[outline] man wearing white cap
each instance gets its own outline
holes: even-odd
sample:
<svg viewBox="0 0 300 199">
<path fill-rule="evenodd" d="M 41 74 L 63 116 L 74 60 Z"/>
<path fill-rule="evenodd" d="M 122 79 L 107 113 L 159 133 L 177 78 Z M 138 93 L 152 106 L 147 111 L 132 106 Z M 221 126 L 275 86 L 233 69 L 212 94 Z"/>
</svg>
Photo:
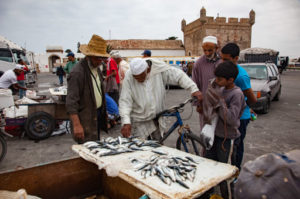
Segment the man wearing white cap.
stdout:
<svg viewBox="0 0 300 199">
<path fill-rule="evenodd" d="M 221 61 L 221 60 L 217 54 L 218 45 L 218 41 L 216 37 L 212 36 L 205 36 L 202 43 L 202 48 L 204 53 L 196 62 L 193 69 L 192 76 L 193 81 L 196 83 L 199 89 L 203 94 L 204 95 L 205 94 L 209 84 L 210 80 L 214 78 L 214 71 L 217 66 Z M 199 114 L 200 124 L 200 132 L 203 127 L 204 123 L 202 114 Z M 197 106 L 197 111 L 201 113 L 201 105 L 199 104 L 198 108 Z"/>
<path fill-rule="evenodd" d="M 159 139 L 164 131 L 164 126 L 165 122 L 161 116 L 158 121 L 154 121 L 156 114 L 164 110 L 165 88 L 165 84 L 171 84 L 178 85 L 190 91 L 192 96 L 196 96 L 200 102 L 202 99 L 202 95 L 194 82 L 182 71 L 170 66 L 163 62 L 156 59 L 150 58 L 145 59 L 139 58 L 135 58 L 130 63 L 130 69 L 127 73 L 123 82 L 121 94 L 119 102 L 119 110 L 122 122 L 122 127 L 121 132 L 124 137 L 137 136 L 147 139 L 149 136 L 153 139 Z"/>
<path fill-rule="evenodd" d="M 0 88 L 6 89 L 12 86 L 15 90 L 19 89 L 28 90 L 24 87 L 20 86 L 17 82 L 17 76 L 21 74 L 23 71 L 23 66 L 19 64 L 17 64 L 13 70 L 9 70 L 7 71 L 1 76 L 0 81 Z"/>
</svg>

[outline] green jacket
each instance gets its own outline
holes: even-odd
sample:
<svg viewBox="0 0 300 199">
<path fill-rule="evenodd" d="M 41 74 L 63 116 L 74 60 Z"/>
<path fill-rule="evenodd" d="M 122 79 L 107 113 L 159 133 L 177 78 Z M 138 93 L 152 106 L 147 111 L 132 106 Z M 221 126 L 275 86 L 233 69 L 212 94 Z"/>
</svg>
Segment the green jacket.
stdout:
<svg viewBox="0 0 300 199">
<path fill-rule="evenodd" d="M 76 65 L 77 61 L 78 60 L 74 60 L 74 62 L 70 61 L 69 60 L 64 68 L 65 72 L 68 74 L 70 74 L 71 71 L 74 66 Z"/>
</svg>

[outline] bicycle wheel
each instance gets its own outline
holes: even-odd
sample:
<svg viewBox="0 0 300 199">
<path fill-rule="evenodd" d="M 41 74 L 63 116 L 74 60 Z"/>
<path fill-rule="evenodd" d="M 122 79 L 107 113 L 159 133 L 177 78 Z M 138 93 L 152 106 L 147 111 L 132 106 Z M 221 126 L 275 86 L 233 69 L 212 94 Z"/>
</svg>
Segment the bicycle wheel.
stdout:
<svg viewBox="0 0 300 199">
<path fill-rule="evenodd" d="M 204 150 L 203 146 L 199 143 L 199 140 L 197 136 L 190 131 L 184 130 L 180 136 L 178 138 L 176 144 L 176 148 L 179 150 L 181 150 L 192 154 L 202 156 L 204 151 Z"/>
<path fill-rule="evenodd" d="M 7 150 L 7 144 L 5 139 L 1 134 L 0 136 L 0 163 L 2 161 L 6 154 Z"/>
</svg>

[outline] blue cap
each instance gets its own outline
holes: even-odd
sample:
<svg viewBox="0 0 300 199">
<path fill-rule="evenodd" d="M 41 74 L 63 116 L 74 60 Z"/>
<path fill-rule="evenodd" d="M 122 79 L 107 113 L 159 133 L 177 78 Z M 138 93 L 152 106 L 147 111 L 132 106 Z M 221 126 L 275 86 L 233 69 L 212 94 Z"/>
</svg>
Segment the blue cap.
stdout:
<svg viewBox="0 0 300 199">
<path fill-rule="evenodd" d="M 69 52 L 67 55 L 67 57 L 71 56 L 74 57 L 75 56 L 73 52 Z"/>
<path fill-rule="evenodd" d="M 151 51 L 149 50 L 144 50 L 144 53 L 143 51 L 142 55 L 146 55 L 150 57 L 151 55 Z"/>
</svg>

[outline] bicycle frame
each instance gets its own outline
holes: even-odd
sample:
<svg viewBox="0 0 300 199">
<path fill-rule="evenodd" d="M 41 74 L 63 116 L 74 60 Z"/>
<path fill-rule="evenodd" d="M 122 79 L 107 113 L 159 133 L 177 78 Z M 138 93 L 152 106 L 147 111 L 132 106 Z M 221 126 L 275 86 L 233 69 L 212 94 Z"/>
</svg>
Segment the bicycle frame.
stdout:
<svg viewBox="0 0 300 199">
<path fill-rule="evenodd" d="M 179 126 L 183 126 L 183 124 L 179 111 L 178 113 L 178 109 L 176 112 L 172 113 L 170 113 L 162 114 L 162 116 L 172 117 L 176 117 L 177 119 L 176 121 L 167 132 L 162 138 L 159 142 L 161 145 L 165 139 L 166 140 L 173 131 Z"/>
<path fill-rule="evenodd" d="M 187 146 L 186 137 L 191 140 L 192 145 L 196 155 L 200 155 L 198 148 L 196 145 L 196 140 L 200 144 L 202 145 L 197 136 L 192 133 L 188 126 L 184 126 L 183 123 L 180 113 L 180 109 L 184 107 L 185 104 L 192 101 L 190 98 L 189 100 L 188 100 L 176 107 L 174 107 L 168 110 L 165 110 L 158 114 L 156 118 L 159 118 L 160 116 L 171 117 L 176 117 L 176 121 L 174 123 L 168 130 L 164 135 L 159 141 L 160 144 L 164 144 L 163 143 L 177 127 L 180 127 L 181 129 L 179 133 L 180 135 L 178 139 L 180 139 L 180 141 L 183 146 L 185 151 L 188 152 L 189 152 L 189 150 Z M 178 140 L 177 142 L 176 146 L 178 144 Z"/>
</svg>

